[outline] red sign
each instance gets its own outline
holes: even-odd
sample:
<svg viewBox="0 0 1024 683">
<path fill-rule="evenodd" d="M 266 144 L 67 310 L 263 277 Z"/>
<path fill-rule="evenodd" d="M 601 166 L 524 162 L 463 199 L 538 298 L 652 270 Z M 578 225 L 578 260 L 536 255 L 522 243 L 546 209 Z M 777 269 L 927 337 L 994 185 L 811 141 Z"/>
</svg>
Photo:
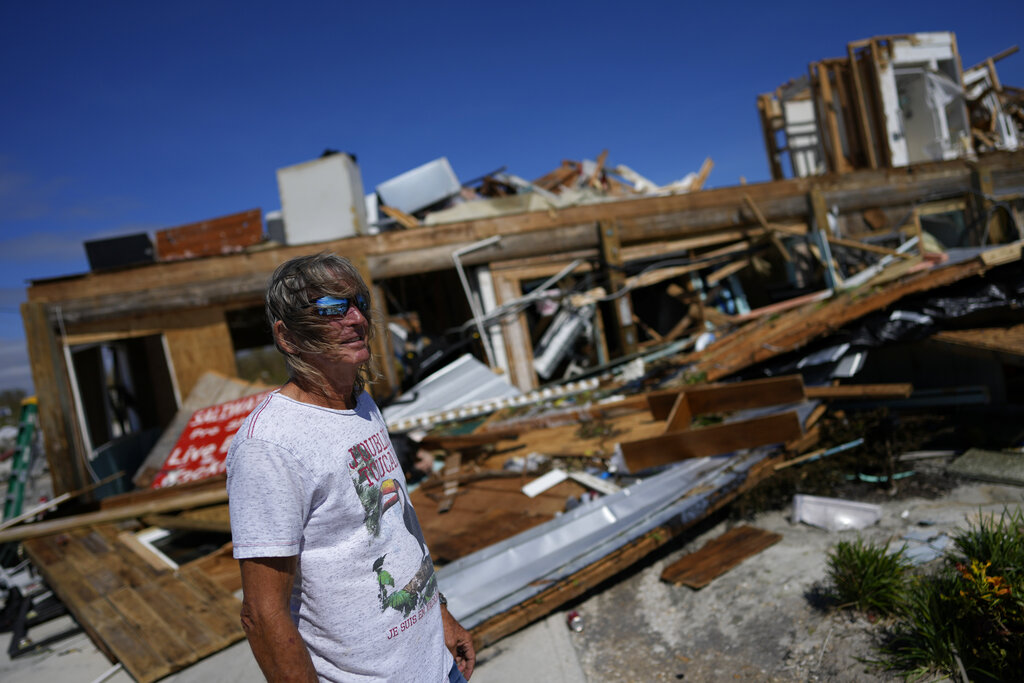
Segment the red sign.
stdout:
<svg viewBox="0 0 1024 683">
<path fill-rule="evenodd" d="M 201 409 L 193 413 L 185 429 L 150 486 L 154 489 L 171 486 L 214 476 L 225 472 L 225 458 L 232 439 L 250 412 L 271 392 L 267 391 Z"/>
</svg>

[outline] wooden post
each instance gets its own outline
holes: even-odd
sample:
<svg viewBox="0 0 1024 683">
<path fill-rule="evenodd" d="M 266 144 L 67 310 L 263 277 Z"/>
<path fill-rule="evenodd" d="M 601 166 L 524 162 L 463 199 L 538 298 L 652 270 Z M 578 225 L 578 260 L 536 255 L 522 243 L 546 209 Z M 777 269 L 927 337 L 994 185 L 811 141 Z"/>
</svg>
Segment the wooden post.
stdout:
<svg viewBox="0 0 1024 683">
<path fill-rule="evenodd" d="M 762 130 L 772 178 L 776 180 L 783 180 L 785 176 L 780 159 L 781 153 L 776 136 L 776 118 L 774 110 L 776 104 L 770 93 L 758 95 L 757 103 Z"/>
<path fill-rule="evenodd" d="M 814 187 L 809 194 L 808 198 L 815 234 L 818 239 L 824 264 L 826 284 L 830 289 L 835 289 L 841 281 L 836 272 L 831 255 L 828 239 L 833 234 L 828 220 L 828 210 L 823 194 L 819 188 Z"/>
<path fill-rule="evenodd" d="M 973 188 L 977 193 L 973 199 L 975 221 L 981 222 L 981 229 L 980 242 L 986 244 L 997 243 L 999 237 L 1003 234 L 1001 214 L 996 212 L 992 212 L 992 198 L 994 190 L 991 168 L 978 166 L 973 169 L 971 175 L 971 180 Z"/>
<path fill-rule="evenodd" d="M 861 73 L 861 66 L 857 57 L 857 48 L 869 44 L 863 41 L 848 44 L 848 52 L 854 87 L 854 97 L 860 133 L 862 137 L 862 144 L 866 157 L 868 167 L 872 169 L 878 168 L 878 161 L 875 153 L 874 144 L 866 99 L 865 86 Z M 867 62 L 867 57 L 862 61 Z"/>
<path fill-rule="evenodd" d="M 365 253 L 352 254 L 349 259 L 360 273 L 370 293 L 372 309 L 376 317 L 375 324 L 375 335 L 371 343 L 372 354 L 377 358 L 376 365 L 382 376 L 373 386 L 371 392 L 379 399 L 390 395 L 399 388 L 389 330 L 387 324 L 387 303 L 382 287 L 374 283 L 369 265 Z"/>
<path fill-rule="evenodd" d="M 625 287 L 626 279 L 619 235 L 619 225 L 617 221 L 600 221 L 598 225 L 603 259 L 605 264 L 609 283 L 609 293 L 614 294 L 619 292 Z M 626 355 L 634 353 L 637 348 L 637 335 L 632 310 L 630 295 L 627 291 L 614 300 L 621 354 Z"/>
<path fill-rule="evenodd" d="M 39 422 L 43 437 L 55 495 L 84 488 L 90 481 L 84 469 L 84 454 L 80 449 L 77 433 L 78 427 L 62 344 L 55 335 L 48 314 L 48 305 L 36 302 L 24 302 L 21 308 L 33 378 L 39 403 Z"/>
</svg>

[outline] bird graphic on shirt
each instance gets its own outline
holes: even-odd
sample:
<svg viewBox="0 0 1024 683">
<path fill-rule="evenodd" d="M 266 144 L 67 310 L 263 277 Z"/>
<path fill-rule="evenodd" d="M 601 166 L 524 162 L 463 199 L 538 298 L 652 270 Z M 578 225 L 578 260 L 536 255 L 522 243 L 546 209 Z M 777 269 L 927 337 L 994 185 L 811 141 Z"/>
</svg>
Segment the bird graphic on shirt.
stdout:
<svg viewBox="0 0 1024 683">
<path fill-rule="evenodd" d="M 427 550 L 419 522 L 404 490 L 395 479 L 386 479 L 381 483 L 380 490 L 382 496 L 381 515 L 397 503 L 401 506 L 404 525 L 409 532 L 417 541 L 423 555 L 427 556 Z"/>
<path fill-rule="evenodd" d="M 373 570 L 377 576 L 379 599 L 382 611 L 389 607 L 403 613 L 406 617 L 418 606 L 424 606 L 437 594 L 437 584 L 432 562 L 428 556 L 424 556 L 420 566 L 413 578 L 402 588 L 389 593 L 388 588 L 395 585 L 394 577 L 384 568 L 386 554 L 378 558 L 373 564 Z"/>
</svg>

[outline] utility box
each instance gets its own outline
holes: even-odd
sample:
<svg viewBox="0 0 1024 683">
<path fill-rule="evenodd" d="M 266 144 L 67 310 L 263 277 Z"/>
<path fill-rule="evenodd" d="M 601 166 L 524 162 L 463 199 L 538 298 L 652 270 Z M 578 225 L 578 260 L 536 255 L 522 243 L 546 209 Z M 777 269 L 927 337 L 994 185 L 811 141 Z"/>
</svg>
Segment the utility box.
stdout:
<svg viewBox="0 0 1024 683">
<path fill-rule="evenodd" d="M 94 240 L 83 242 L 90 267 L 93 271 L 152 263 L 155 259 L 154 247 L 150 237 L 146 232 L 105 239 Z"/>
<path fill-rule="evenodd" d="M 277 175 L 283 218 L 283 231 L 286 244 L 297 245 L 328 241 L 364 234 L 367 226 L 363 186 L 360 171 L 354 159 L 346 153 L 334 153 L 315 160 L 279 169 Z"/>
</svg>

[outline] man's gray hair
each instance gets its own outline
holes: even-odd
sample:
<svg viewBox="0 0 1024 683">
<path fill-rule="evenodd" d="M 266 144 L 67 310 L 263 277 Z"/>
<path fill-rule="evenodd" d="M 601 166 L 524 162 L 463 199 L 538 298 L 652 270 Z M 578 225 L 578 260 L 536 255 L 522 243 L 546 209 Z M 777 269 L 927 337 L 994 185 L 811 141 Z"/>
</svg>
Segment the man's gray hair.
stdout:
<svg viewBox="0 0 1024 683">
<path fill-rule="evenodd" d="M 325 379 L 319 371 L 301 358 L 301 353 L 314 354 L 327 352 L 335 347 L 323 339 L 330 323 L 316 312 L 314 303 L 316 299 L 325 296 L 349 298 L 360 294 L 370 300 L 369 290 L 355 266 L 348 260 L 328 251 L 317 254 L 297 257 L 283 263 L 277 268 L 268 283 L 266 295 L 266 313 L 274 338 L 276 348 L 283 354 L 291 377 L 304 389 L 316 393 L 321 391 Z M 357 399 L 364 388 L 375 376 L 372 353 L 370 360 L 360 367 L 353 391 L 353 399 Z M 274 328 L 277 321 L 281 321 L 286 329 L 286 340 L 296 351 L 285 350 Z M 363 313 L 368 322 L 367 349 L 375 333 L 372 308 Z"/>
</svg>

